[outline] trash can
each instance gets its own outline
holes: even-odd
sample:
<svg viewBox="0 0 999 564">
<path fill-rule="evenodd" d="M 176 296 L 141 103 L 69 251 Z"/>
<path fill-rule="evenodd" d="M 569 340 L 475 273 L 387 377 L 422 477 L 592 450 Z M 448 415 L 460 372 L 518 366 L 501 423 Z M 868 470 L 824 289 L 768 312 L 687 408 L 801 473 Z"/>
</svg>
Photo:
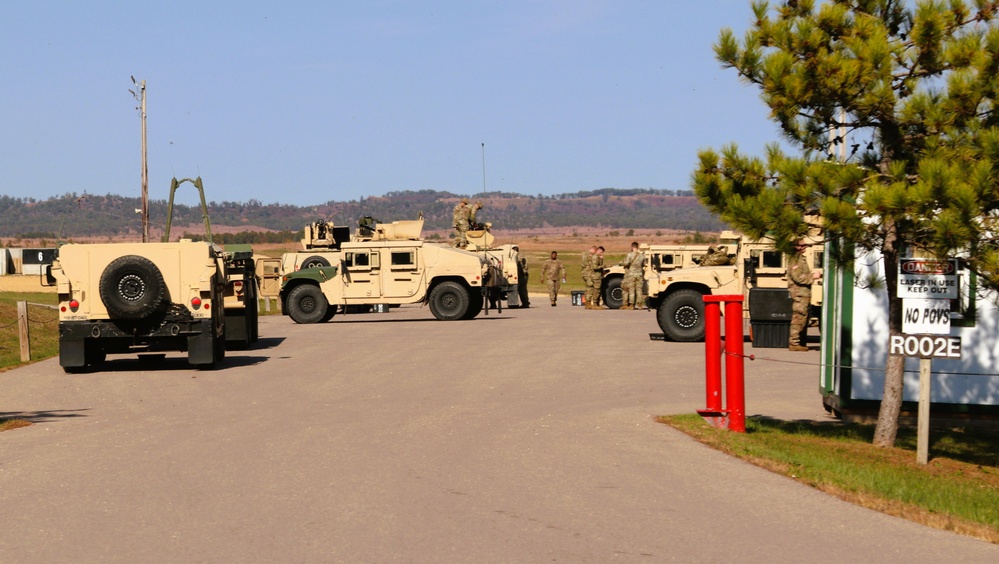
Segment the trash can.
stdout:
<svg viewBox="0 0 999 564">
<path fill-rule="evenodd" d="M 758 288 L 752 288 L 749 292 L 749 306 L 752 335 L 752 343 L 755 348 L 787 348 L 789 344 L 790 326 L 792 315 L 792 302 L 788 289 Z"/>
<path fill-rule="evenodd" d="M 571 302 L 573 306 L 579 306 L 584 305 L 584 291 L 575 290 L 570 292 L 571 296 Z"/>
</svg>

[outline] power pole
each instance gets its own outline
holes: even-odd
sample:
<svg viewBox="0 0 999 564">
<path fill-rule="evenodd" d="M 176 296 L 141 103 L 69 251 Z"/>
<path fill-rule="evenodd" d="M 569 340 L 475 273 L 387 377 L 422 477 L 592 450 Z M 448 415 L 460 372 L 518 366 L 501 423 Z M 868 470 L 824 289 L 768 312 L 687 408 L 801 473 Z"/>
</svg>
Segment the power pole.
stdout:
<svg viewBox="0 0 999 564">
<path fill-rule="evenodd" d="M 137 108 L 140 114 L 141 128 L 141 185 L 142 201 L 141 205 L 142 237 L 142 242 L 146 244 L 149 240 L 148 213 L 148 178 L 147 155 L 146 112 L 146 80 L 137 83 L 133 75 L 132 81 L 137 87 L 138 92 L 129 90 L 136 98 L 141 105 Z"/>
</svg>

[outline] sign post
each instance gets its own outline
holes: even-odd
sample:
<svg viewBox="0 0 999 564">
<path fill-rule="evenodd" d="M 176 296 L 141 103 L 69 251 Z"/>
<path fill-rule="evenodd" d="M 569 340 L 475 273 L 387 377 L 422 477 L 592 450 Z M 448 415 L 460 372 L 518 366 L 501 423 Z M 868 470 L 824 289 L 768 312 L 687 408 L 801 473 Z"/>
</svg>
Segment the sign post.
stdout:
<svg viewBox="0 0 999 564">
<path fill-rule="evenodd" d="M 917 464 L 928 464 L 929 425 L 931 397 L 932 357 L 961 358 L 961 338 L 950 336 L 950 300 L 958 298 L 957 259 L 938 260 L 934 259 L 901 259 L 899 266 L 897 294 L 903 301 L 902 335 L 890 335 L 889 354 L 900 356 L 918 356 L 920 360 L 919 393 L 917 417 Z"/>
</svg>

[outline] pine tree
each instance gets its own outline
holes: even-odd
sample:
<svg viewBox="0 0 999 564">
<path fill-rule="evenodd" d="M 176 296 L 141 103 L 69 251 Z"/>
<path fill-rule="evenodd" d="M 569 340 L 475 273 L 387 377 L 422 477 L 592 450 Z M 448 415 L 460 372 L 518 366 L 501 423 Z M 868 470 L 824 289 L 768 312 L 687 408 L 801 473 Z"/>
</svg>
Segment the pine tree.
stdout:
<svg viewBox="0 0 999 564">
<path fill-rule="evenodd" d="M 896 290 L 899 257 L 914 251 L 942 258 L 960 251 L 986 287 L 999 287 L 999 248 L 995 239 L 999 189 L 999 114 L 995 111 L 999 83 L 999 2 L 982 0 L 839 0 L 823 2 L 786 0 L 771 7 L 765 2 L 752 2 L 753 23 L 741 41 L 729 30 L 722 30 L 714 51 L 724 67 L 735 69 L 744 81 L 758 88 L 784 138 L 800 155 L 788 155 L 776 143 L 768 146 L 762 158 L 741 154 L 735 145 L 701 152 L 692 183 L 701 201 L 730 224 L 751 236 L 773 235 L 785 251 L 807 230 L 806 216 L 820 215 L 826 236 L 881 255 L 889 299 L 889 330 L 901 333 L 902 305 Z M 874 445 L 893 446 L 902 402 L 903 357 L 889 357 Z"/>
</svg>

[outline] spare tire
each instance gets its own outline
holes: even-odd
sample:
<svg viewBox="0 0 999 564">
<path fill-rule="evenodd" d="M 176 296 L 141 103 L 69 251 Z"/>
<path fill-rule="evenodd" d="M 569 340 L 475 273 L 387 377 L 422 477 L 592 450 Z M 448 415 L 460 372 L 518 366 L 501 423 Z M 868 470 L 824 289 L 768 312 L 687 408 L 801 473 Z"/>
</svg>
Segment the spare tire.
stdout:
<svg viewBox="0 0 999 564">
<path fill-rule="evenodd" d="M 332 265 L 326 258 L 317 255 L 313 255 L 304 260 L 301 265 L 301 269 L 323 267 L 328 267 Z"/>
<path fill-rule="evenodd" d="M 118 258 L 111 262 L 102 273 L 99 287 L 101 299 L 112 318 L 143 319 L 157 310 L 164 299 L 165 291 L 165 284 L 162 274 L 153 262 L 143 256 L 127 255 Z"/>
</svg>

